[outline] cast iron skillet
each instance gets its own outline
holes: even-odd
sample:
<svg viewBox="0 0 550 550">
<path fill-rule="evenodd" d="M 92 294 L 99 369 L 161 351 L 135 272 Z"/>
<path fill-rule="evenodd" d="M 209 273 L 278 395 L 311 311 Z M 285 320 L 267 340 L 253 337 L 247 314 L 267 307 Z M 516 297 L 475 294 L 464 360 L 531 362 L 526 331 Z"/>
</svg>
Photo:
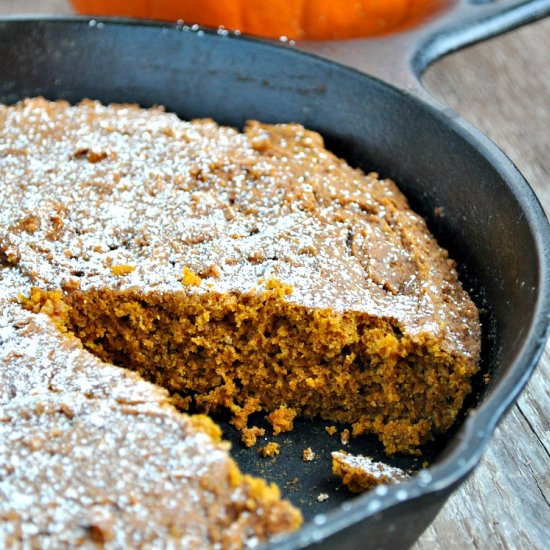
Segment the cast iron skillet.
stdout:
<svg viewBox="0 0 550 550">
<path fill-rule="evenodd" d="M 245 450 L 238 442 L 239 436 L 225 424 L 225 437 L 234 440 L 234 453 L 243 470 L 260 474 L 279 483 L 284 493 L 301 507 L 308 522 L 298 533 L 273 542 L 271 548 L 299 548 L 322 543 L 323 548 L 405 547 L 413 543 L 439 511 L 450 494 L 473 470 L 497 423 L 527 381 L 542 352 L 547 335 L 550 306 L 550 228 L 535 195 L 510 161 L 488 140 L 453 113 L 426 96 L 416 78 L 429 62 L 446 52 L 550 13 L 550 0 L 502 1 L 492 4 L 459 2 L 444 16 L 416 31 L 385 39 L 301 46 L 354 64 L 396 83 L 395 87 L 350 68 L 274 44 L 193 27 L 126 21 L 101 21 L 82 19 L 0 20 L 0 101 L 10 103 L 35 94 L 77 101 L 87 96 L 104 102 L 131 101 L 146 106 L 161 104 L 185 118 L 209 116 L 224 124 L 240 126 L 250 117 L 269 122 L 297 121 L 324 134 L 328 145 L 351 163 L 396 179 L 416 209 L 425 216 L 433 232 L 459 262 L 462 280 L 482 310 L 484 331 L 482 369 L 460 419 L 448 435 L 425 447 L 421 458 L 395 457 L 390 462 L 417 470 L 425 460 L 432 464 L 407 483 L 392 487 L 383 487 L 359 497 L 351 497 L 330 475 L 329 452 L 343 446 L 323 430 L 327 422 L 299 420 L 296 431 L 281 439 L 282 454 L 274 461 L 259 459 L 255 450 Z M 382 450 L 376 438 L 362 437 L 352 441 L 349 450 L 382 458 Z M 309 464 L 301 460 L 302 450 L 310 445 L 320 458 Z M 331 497 L 319 504 L 316 496 L 325 491 Z M 482 375 L 489 373 L 491 382 L 484 385 Z"/>
</svg>

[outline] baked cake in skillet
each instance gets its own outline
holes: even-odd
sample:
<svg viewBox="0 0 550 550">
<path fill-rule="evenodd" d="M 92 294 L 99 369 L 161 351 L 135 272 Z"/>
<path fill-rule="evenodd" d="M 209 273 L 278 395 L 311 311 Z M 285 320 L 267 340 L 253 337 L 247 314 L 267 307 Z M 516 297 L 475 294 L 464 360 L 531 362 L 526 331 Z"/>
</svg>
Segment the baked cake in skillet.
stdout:
<svg viewBox="0 0 550 550">
<path fill-rule="evenodd" d="M 56 399 L 75 400 L 71 407 L 86 417 L 112 419 L 117 444 L 106 449 L 106 457 L 126 448 L 116 424 L 134 434 L 146 431 L 135 418 L 126 426 L 123 407 L 150 407 L 218 452 L 221 446 L 199 432 L 190 418 L 174 411 L 168 401 L 208 413 L 228 408 L 245 441 L 252 445 L 248 415 L 265 410 L 277 433 L 291 428 L 296 414 L 350 423 L 354 434 L 375 433 L 389 453 L 417 453 L 420 445 L 452 425 L 478 368 L 480 329 L 477 309 L 458 281 L 454 263 L 440 247 L 392 181 L 352 168 L 325 149 L 321 136 L 296 124 L 270 125 L 250 122 L 242 133 L 207 120 L 185 122 L 159 108 L 145 110 L 132 105 L 104 105 L 88 100 L 76 105 L 31 98 L 0 110 L 0 260 L 3 266 L 4 331 L 12 342 L 1 357 L 5 377 L 24 370 L 23 390 L 9 390 L 5 405 L 17 419 L 10 433 L 19 433 L 18 424 L 59 430 L 65 442 L 97 436 L 89 420 L 72 433 L 62 410 L 53 420 L 34 413 L 22 420 L 38 391 L 44 410 L 54 410 Z M 144 452 L 152 461 L 163 462 L 175 436 L 161 429 L 168 442 L 137 450 L 128 442 L 129 463 L 140 464 Z M 258 529 L 265 538 L 275 524 L 285 530 L 297 525 L 296 512 L 269 493 L 280 521 Z M 47 337 L 58 343 L 49 345 L 53 359 L 13 354 L 12 345 L 25 350 L 48 348 L 40 342 Z M 88 399 L 82 388 L 101 377 L 101 394 Z M 121 406 L 110 390 L 140 394 Z M 23 443 L 9 447 L 14 456 L 24 456 Z M 58 376 L 65 381 L 57 391 L 51 383 Z M 28 325 L 27 344 L 19 344 Z M 260 500 L 270 491 L 261 485 Z M 59 358 L 66 346 L 75 350 Z"/>
<path fill-rule="evenodd" d="M 221 432 L 207 417 L 182 415 L 171 406 L 168 392 L 145 381 L 135 373 L 105 364 L 84 350 L 77 339 L 60 333 L 47 317 L 28 313 L 2 299 L 0 319 L 0 547 L 49 549 L 72 548 L 254 548 L 274 534 L 290 531 L 301 525 L 301 515 L 290 503 L 281 500 L 278 488 L 241 473 L 228 454 L 228 445 L 219 441 Z"/>
</svg>

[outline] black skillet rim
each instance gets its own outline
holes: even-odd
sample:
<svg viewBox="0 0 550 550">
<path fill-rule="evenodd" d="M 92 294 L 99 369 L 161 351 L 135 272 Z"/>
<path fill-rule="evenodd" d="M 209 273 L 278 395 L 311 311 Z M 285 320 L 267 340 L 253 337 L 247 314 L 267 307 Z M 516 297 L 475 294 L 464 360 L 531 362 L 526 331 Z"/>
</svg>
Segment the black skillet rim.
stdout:
<svg viewBox="0 0 550 550">
<path fill-rule="evenodd" d="M 496 426 L 530 378 L 543 352 L 550 330 L 550 225 L 542 207 L 534 192 L 512 161 L 483 133 L 459 116 L 449 116 L 449 109 L 425 97 L 421 99 L 375 77 L 312 54 L 292 49 L 285 45 L 226 31 L 220 34 L 218 30 L 195 25 L 188 27 L 155 21 L 146 21 L 119 17 L 113 18 L 77 16 L 15 16 L 0 17 L 0 25 L 12 22 L 82 24 L 88 25 L 93 22 L 111 26 L 142 26 L 177 32 L 200 32 L 226 40 L 242 40 L 263 48 L 278 50 L 281 55 L 304 56 L 321 65 L 328 65 L 374 82 L 379 86 L 388 89 L 401 100 L 405 97 L 419 108 L 426 110 L 439 124 L 443 124 L 474 148 L 493 166 L 518 203 L 532 234 L 539 262 L 537 300 L 531 323 L 508 371 L 492 390 L 466 418 L 452 439 L 460 441 L 453 450 L 438 463 L 423 471 L 409 481 L 395 486 L 382 486 L 351 501 L 346 502 L 324 515 L 320 514 L 296 533 L 274 538 L 269 548 L 300 548 L 320 541 L 371 516 L 408 500 L 451 489 L 465 479 L 478 463 Z"/>
</svg>

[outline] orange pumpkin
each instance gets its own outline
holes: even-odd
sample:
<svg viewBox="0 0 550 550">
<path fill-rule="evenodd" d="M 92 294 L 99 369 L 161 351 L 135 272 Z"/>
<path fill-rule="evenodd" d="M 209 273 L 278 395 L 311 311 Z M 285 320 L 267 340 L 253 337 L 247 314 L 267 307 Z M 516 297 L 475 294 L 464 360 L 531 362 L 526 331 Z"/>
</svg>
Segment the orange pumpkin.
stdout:
<svg viewBox="0 0 550 550">
<path fill-rule="evenodd" d="M 91 15 L 113 15 L 170 20 L 182 19 L 186 22 L 215 27 L 222 25 L 229 29 L 264 37 L 315 40 L 355 38 L 392 32 L 410 27 L 449 4 L 454 0 L 72 0 L 74 7 L 81 13 Z"/>
</svg>

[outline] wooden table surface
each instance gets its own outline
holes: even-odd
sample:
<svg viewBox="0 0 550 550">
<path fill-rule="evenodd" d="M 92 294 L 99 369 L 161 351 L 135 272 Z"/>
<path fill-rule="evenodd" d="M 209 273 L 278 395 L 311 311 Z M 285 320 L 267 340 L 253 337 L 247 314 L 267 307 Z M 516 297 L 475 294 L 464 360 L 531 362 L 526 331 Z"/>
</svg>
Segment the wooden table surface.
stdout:
<svg viewBox="0 0 550 550">
<path fill-rule="evenodd" d="M 550 546 L 550 345 L 547 344 L 543 357 L 536 372 L 517 402 L 499 426 L 480 464 L 468 481 L 453 495 L 433 523 L 414 546 L 415 550 L 448 550 L 468 548 L 546 549 Z M 436 96 L 472 122 L 498 144 L 515 163 L 533 187 L 546 211 L 550 215 L 550 18 L 454 54 L 438 62 L 428 70 L 423 79 L 425 85 Z M 0 0 L 0 14 L 17 13 L 72 13 L 66 0 Z"/>
</svg>

